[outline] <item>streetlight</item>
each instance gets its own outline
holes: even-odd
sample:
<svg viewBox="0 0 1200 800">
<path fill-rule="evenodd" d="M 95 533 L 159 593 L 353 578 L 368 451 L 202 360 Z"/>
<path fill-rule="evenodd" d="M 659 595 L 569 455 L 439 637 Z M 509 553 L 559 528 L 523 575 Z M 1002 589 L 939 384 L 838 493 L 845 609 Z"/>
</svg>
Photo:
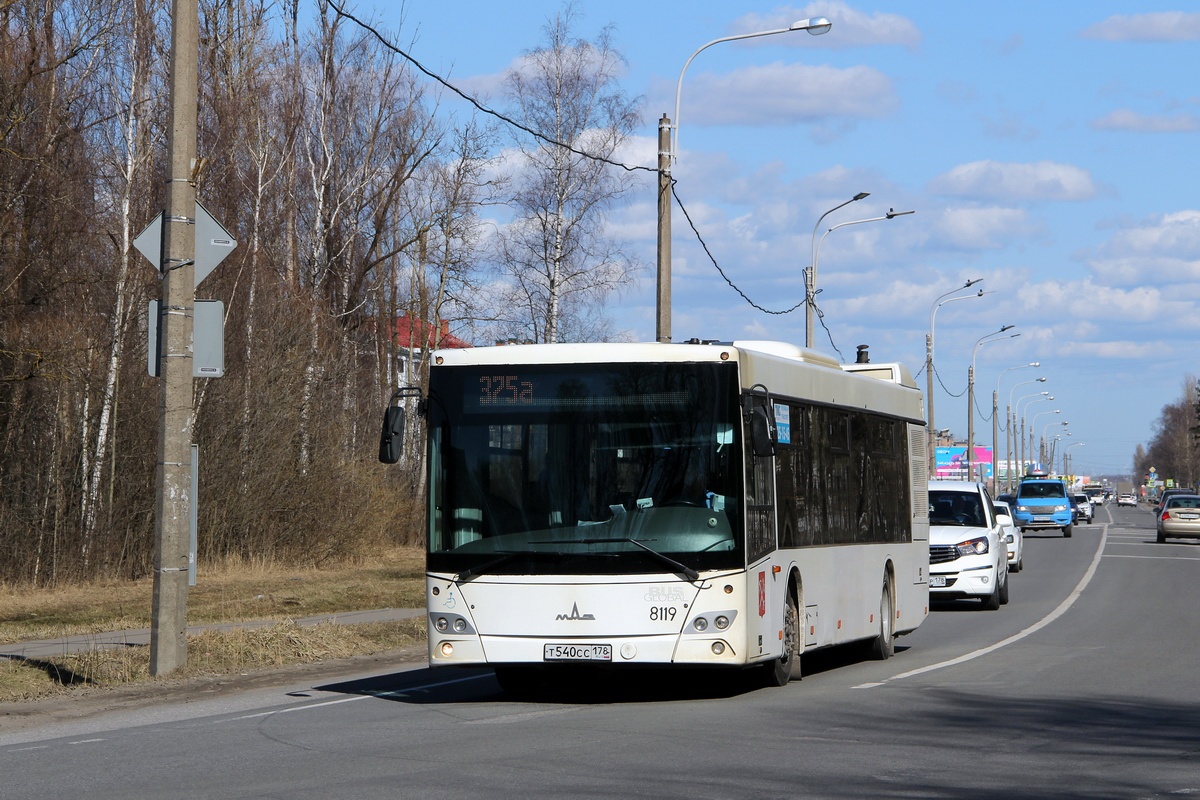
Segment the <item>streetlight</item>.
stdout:
<svg viewBox="0 0 1200 800">
<path fill-rule="evenodd" d="M 1040 367 L 1040 362 L 1030 362 L 1030 363 L 1007 368 L 1000 371 L 993 394 L 992 415 L 993 427 L 992 486 L 994 492 L 998 485 L 998 477 L 996 460 L 998 448 L 998 394 L 1002 377 L 1006 372 L 1019 369 Z M 1012 467 L 1009 457 L 1010 449 L 1011 429 L 1006 416 L 1006 481 L 1010 480 Z"/>
<path fill-rule="evenodd" d="M 846 226 L 870 222 L 892 219 L 896 217 L 914 214 L 915 210 L 896 212 L 892 208 L 887 213 L 881 216 L 843 222 L 829 228 L 813 246 L 811 266 L 806 279 L 806 347 L 813 347 L 815 297 L 816 291 L 817 263 L 820 247 L 827 235 L 837 229 Z M 834 210 L 855 201 L 870 196 L 865 192 L 860 192 L 854 198 L 822 215 L 821 220 Z"/>
<path fill-rule="evenodd" d="M 999 335 L 1013 328 L 1013 325 L 1004 325 L 997 331 L 988 334 L 980 338 L 974 345 L 968 374 L 968 435 L 967 454 L 968 480 L 975 480 L 972 465 L 974 459 L 974 387 L 975 361 L 978 350 L 983 344 L 1018 337 L 1019 333 L 1011 334 L 1004 336 Z M 995 441 L 993 441 L 993 454 L 995 449 Z"/>
<path fill-rule="evenodd" d="M 714 39 L 694 51 L 685 63 L 678 79 L 674 112 L 674 122 L 664 114 L 659 123 L 658 154 L 658 241 L 657 266 L 656 341 L 668 343 L 671 339 L 671 166 L 678 153 L 678 136 L 681 93 L 684 75 L 693 59 L 701 52 L 711 46 L 719 43 L 803 30 L 815 36 L 829 32 L 832 23 L 825 17 L 815 17 L 798 21 L 786 28 L 740 34 Z"/>
<path fill-rule="evenodd" d="M 1021 460 L 1024 465 L 1026 462 L 1026 454 L 1032 461 L 1032 441 L 1031 441 L 1028 454 L 1025 451 L 1025 430 L 1026 424 L 1025 420 L 1031 406 L 1039 402 L 1054 400 L 1054 396 L 1046 392 L 1041 392 L 1043 396 L 1030 402 L 1026 407 L 1024 414 L 1021 415 Z M 1030 440 L 1032 439 L 1032 426 L 1030 426 Z"/>
<path fill-rule="evenodd" d="M 1017 441 L 1015 428 L 1017 416 L 1014 412 L 1016 409 L 1013 399 L 1016 387 L 1033 383 L 1043 383 L 1047 380 L 1045 376 L 1015 384 L 1010 390 L 1010 400 L 1006 412 L 1006 422 L 1008 429 L 1008 435 L 1006 439 L 1006 458 L 1008 462 L 1007 472 L 1009 473 L 1006 487 L 1011 491 L 1013 483 L 1012 476 L 1012 451 L 1019 448 L 1013 448 L 1013 443 Z M 1036 394 L 1020 398 L 1017 403 L 1028 397 L 1036 396 Z M 1024 467 L 1022 463 L 1019 470 L 1023 473 Z M 1040 394 L 1048 394 L 1048 392 L 1041 392 Z"/>
<path fill-rule="evenodd" d="M 1048 436 L 1048 432 L 1051 427 L 1056 424 L 1053 420 L 1046 424 L 1039 440 L 1039 447 L 1041 456 L 1043 463 L 1048 463 L 1053 471 L 1054 458 L 1052 445 L 1052 441 Z M 1058 424 L 1064 427 L 1069 426 L 1069 421 L 1063 421 Z"/>
<path fill-rule="evenodd" d="M 1031 457 L 1034 447 L 1036 424 L 1039 417 L 1050 413 L 1055 414 L 1061 413 L 1061 408 L 1039 412 L 1033 416 L 1029 426 L 1030 440 L 1029 450 Z M 1044 442 L 1038 438 L 1039 446 L 1039 462 L 1044 463 Z"/>
<path fill-rule="evenodd" d="M 822 220 L 831 213 L 849 204 L 863 199 L 869 196 L 870 192 L 859 192 L 850 199 L 835 206 L 822 214 L 813 228 L 812 239 L 811 258 L 805 281 L 806 293 L 806 347 L 813 348 L 814 338 L 813 334 L 815 289 L 815 266 L 817 246 L 816 235 Z"/>
<path fill-rule="evenodd" d="M 926 399 L 927 405 L 928 455 L 929 473 L 930 477 L 936 477 L 936 465 L 934 457 L 935 445 L 934 404 L 934 385 L 933 364 L 934 342 L 934 325 L 936 312 L 941 305 L 958 300 L 969 299 L 975 297 L 981 297 L 986 293 L 981 289 L 975 294 L 944 299 L 955 293 L 981 282 L 984 279 L 970 279 L 962 286 L 940 295 L 931 306 L 929 333 L 926 340 L 926 360 L 927 388 Z"/>
<path fill-rule="evenodd" d="M 1069 456 L 1067 451 L 1072 447 L 1079 446 L 1085 446 L 1086 442 L 1073 442 L 1064 446 L 1063 455 L 1063 473 L 1064 477 L 1068 477 L 1072 474 L 1069 468 Z"/>
</svg>

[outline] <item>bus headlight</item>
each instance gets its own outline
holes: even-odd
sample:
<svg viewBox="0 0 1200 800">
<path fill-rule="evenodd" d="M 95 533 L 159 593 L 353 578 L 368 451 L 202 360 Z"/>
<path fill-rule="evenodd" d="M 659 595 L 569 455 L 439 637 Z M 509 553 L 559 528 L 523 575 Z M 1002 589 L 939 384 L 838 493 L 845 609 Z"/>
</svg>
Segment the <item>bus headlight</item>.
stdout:
<svg viewBox="0 0 1200 800">
<path fill-rule="evenodd" d="M 699 617 L 694 620 L 693 627 L 698 631 L 705 631 L 708 626 L 708 622 L 706 618 L 702 617 Z"/>
<path fill-rule="evenodd" d="M 474 634 L 475 632 L 470 622 L 466 617 L 456 614 L 439 614 L 435 616 L 432 613 L 429 618 L 432 629 L 439 633 L 453 632 L 457 634 Z"/>
<path fill-rule="evenodd" d="M 718 630 L 726 630 L 729 626 L 730 623 L 729 618 L 723 615 L 718 615 L 715 620 L 715 625 Z"/>
<path fill-rule="evenodd" d="M 713 654 L 718 656 L 723 654 L 725 650 L 725 645 L 722 641 L 717 641 L 712 643 L 711 648 Z"/>
<path fill-rule="evenodd" d="M 451 657 L 453 654 L 454 648 L 452 643 L 448 642 L 444 642 L 439 646 L 440 654 L 444 657 Z"/>
</svg>

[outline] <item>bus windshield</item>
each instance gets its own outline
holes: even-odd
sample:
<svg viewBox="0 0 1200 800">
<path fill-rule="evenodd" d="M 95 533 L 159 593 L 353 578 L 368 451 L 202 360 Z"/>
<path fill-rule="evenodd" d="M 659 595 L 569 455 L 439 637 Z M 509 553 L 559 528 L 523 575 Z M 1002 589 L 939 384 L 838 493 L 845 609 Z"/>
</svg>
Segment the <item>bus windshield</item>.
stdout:
<svg viewBox="0 0 1200 800">
<path fill-rule="evenodd" d="M 630 363 L 626 364 L 444 367 L 431 370 L 428 412 L 430 459 L 428 552 L 430 569 L 475 574 L 681 572 L 742 566 L 741 483 L 742 475 L 736 363 Z"/>
</svg>

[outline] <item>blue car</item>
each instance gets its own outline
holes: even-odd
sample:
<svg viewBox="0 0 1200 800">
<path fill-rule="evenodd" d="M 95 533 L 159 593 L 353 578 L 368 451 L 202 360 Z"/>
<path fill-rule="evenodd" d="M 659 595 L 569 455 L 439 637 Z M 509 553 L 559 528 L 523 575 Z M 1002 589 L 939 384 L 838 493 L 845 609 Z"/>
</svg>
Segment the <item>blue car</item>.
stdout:
<svg viewBox="0 0 1200 800">
<path fill-rule="evenodd" d="M 1016 524 L 1021 531 L 1060 528 L 1066 538 L 1072 536 L 1074 519 L 1072 505 L 1072 494 L 1063 480 L 1036 473 L 1023 478 L 1017 488 L 1013 508 Z"/>
</svg>

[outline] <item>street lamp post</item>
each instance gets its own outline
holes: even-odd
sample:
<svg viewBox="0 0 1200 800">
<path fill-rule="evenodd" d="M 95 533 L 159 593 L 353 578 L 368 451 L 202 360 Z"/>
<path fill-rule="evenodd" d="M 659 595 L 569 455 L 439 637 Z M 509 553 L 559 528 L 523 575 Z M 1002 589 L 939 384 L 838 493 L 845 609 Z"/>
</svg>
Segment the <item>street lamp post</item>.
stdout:
<svg viewBox="0 0 1200 800">
<path fill-rule="evenodd" d="M 806 282 L 806 346 L 811 348 L 814 344 L 814 326 L 817 267 L 819 251 L 821 245 L 828 234 L 839 228 L 864 223 L 892 219 L 896 217 L 914 214 L 915 210 L 896 212 L 892 208 L 887 213 L 880 216 L 843 222 L 832 226 L 826 230 L 819 240 L 815 240 L 812 250 L 812 259 Z M 850 200 L 822 215 L 821 220 L 834 210 L 870 195 L 863 191 Z"/>
<path fill-rule="evenodd" d="M 1032 457 L 1034 447 L 1036 426 L 1038 417 L 1048 414 L 1057 414 L 1061 413 L 1061 408 L 1039 412 L 1033 416 L 1029 427 L 1030 441 L 1029 450 Z M 1039 462 L 1044 464 L 1045 460 L 1044 455 L 1044 441 L 1040 439 L 1035 439 L 1038 443 L 1038 454 Z"/>
<path fill-rule="evenodd" d="M 1054 400 L 1054 396 L 1046 392 L 1041 392 L 1042 397 L 1032 400 L 1026 407 L 1024 414 L 1021 415 L 1021 460 L 1023 464 L 1026 463 L 1026 454 L 1031 461 L 1033 457 L 1032 448 L 1032 440 L 1030 443 L 1028 454 L 1025 449 L 1025 441 L 1026 417 L 1031 406 L 1039 402 Z M 1032 438 L 1032 425 L 1030 428 L 1030 441 Z"/>
<path fill-rule="evenodd" d="M 1072 474 L 1069 465 L 1070 458 L 1068 452 L 1071 447 L 1080 446 L 1085 446 L 1086 442 L 1073 442 L 1066 445 L 1063 450 L 1063 473 L 1064 477 L 1068 477 Z"/>
<path fill-rule="evenodd" d="M 656 336 L 658 342 L 671 342 L 671 166 L 678 153 L 678 137 L 681 93 L 684 76 L 692 60 L 701 52 L 711 46 L 720 43 L 803 30 L 814 36 L 830 31 L 832 23 L 826 17 L 816 17 L 798 21 L 786 28 L 776 29 L 733 35 L 712 40 L 694 51 L 685 63 L 679 75 L 675 100 L 674 123 L 664 114 L 659 123 L 658 158 L 658 221 Z"/>
<path fill-rule="evenodd" d="M 998 443 L 998 395 L 1002 378 L 1006 372 L 1026 368 L 1035 368 L 1040 366 L 1040 362 L 1030 362 L 1030 363 L 1007 368 L 1000 371 L 997 377 L 996 387 L 993 393 L 992 415 L 993 427 L 992 486 L 994 493 L 998 485 L 997 459 Z M 1011 436 L 1011 429 L 1006 415 L 1006 484 L 1011 478 L 1012 468 L 1009 447 Z"/>
<path fill-rule="evenodd" d="M 972 355 L 968 373 L 968 433 L 967 454 L 968 480 L 974 480 L 973 464 L 975 455 L 974 448 L 974 381 L 976 356 L 979 348 L 984 344 L 1010 338 L 1014 338 L 1020 335 L 1019 333 L 999 336 L 1014 327 L 1013 325 L 1004 325 L 997 331 L 988 334 L 978 339 L 972 350 Z M 995 441 L 993 441 L 993 452 L 995 448 Z"/>
<path fill-rule="evenodd" d="M 1016 406 L 1013 399 L 1017 387 L 1033 383 L 1044 383 L 1047 379 L 1043 376 L 1038 378 L 1014 384 L 1010 391 L 1010 398 L 1006 414 L 1006 420 L 1008 428 L 1008 434 L 1006 438 L 1006 456 L 1009 465 L 1008 469 L 1009 477 L 1005 484 L 1010 492 L 1013 486 L 1012 473 L 1012 460 L 1013 450 L 1020 450 L 1016 435 Z M 1019 472 L 1023 472 L 1025 465 L 1018 460 L 1020 464 Z M 1022 397 L 1017 402 L 1026 398 Z M 1048 394 L 1047 391 L 1040 394 Z"/>
<path fill-rule="evenodd" d="M 1048 432 L 1051 427 L 1056 424 L 1053 420 L 1046 424 L 1039 440 L 1039 446 L 1043 462 L 1049 464 L 1052 470 L 1054 463 L 1053 440 L 1048 437 Z M 1064 427 L 1069 426 L 1069 421 L 1063 421 L 1058 424 Z"/>
<path fill-rule="evenodd" d="M 936 474 L 935 454 L 936 430 L 934 418 L 934 325 L 936 312 L 942 305 L 950 302 L 983 296 L 985 293 L 981 288 L 976 294 L 945 298 L 982 281 L 982 279 L 970 279 L 962 286 L 940 295 L 931 306 L 929 332 L 926 339 L 926 363 L 927 385 L 926 402 L 927 406 L 928 456 L 929 475 L 933 478 Z"/>
<path fill-rule="evenodd" d="M 811 348 L 814 344 L 814 311 L 816 268 L 815 264 L 817 245 L 816 235 L 822 220 L 831 213 L 849 204 L 863 199 L 869 196 L 870 192 L 859 192 L 850 199 L 835 206 L 822 214 L 818 219 L 814 227 L 812 235 L 811 258 L 805 281 L 806 301 L 806 335 L 805 346 Z"/>
</svg>

